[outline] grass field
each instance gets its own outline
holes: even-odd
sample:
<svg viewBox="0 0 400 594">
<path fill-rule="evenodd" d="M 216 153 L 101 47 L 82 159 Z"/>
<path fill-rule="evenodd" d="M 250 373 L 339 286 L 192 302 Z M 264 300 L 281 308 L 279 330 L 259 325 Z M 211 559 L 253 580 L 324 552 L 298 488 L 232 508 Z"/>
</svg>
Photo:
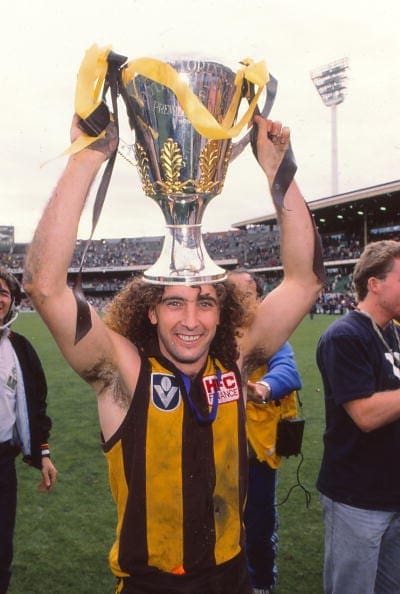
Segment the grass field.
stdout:
<svg viewBox="0 0 400 594">
<path fill-rule="evenodd" d="M 40 474 L 17 459 L 19 488 L 13 576 L 9 594 L 112 594 L 115 580 L 109 572 L 107 556 L 114 537 L 115 519 L 114 505 L 108 487 L 106 465 L 100 446 L 95 398 L 84 382 L 67 366 L 44 325 L 36 314 L 22 314 L 15 325 L 15 329 L 27 335 L 35 346 L 43 362 L 49 385 L 48 411 L 53 420 L 51 443 L 54 461 L 59 471 L 58 483 L 53 493 L 43 495 L 37 492 L 36 487 Z M 303 444 L 304 461 L 299 472 L 301 481 L 312 494 L 311 505 L 307 508 L 304 491 L 298 487 L 293 490 L 287 502 L 279 507 L 280 524 L 279 533 L 279 594 L 322 594 L 321 576 L 323 547 L 322 523 L 315 483 L 321 456 L 324 418 L 321 382 L 315 363 L 315 348 L 319 335 L 336 317 L 319 315 L 302 323 L 291 340 L 303 381 L 301 396 L 306 423 Z M 296 473 L 300 457 L 291 457 L 283 462 L 279 475 L 278 502 L 283 500 L 291 486 L 296 483 Z"/>
</svg>

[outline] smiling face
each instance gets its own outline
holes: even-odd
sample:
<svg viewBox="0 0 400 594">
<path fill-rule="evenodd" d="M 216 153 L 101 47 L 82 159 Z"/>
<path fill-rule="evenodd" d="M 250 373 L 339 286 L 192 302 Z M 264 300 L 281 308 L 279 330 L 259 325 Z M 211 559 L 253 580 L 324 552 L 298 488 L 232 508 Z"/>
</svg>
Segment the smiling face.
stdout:
<svg viewBox="0 0 400 594">
<path fill-rule="evenodd" d="M 12 298 L 10 290 L 5 280 L 0 277 L 0 326 L 2 325 L 9 311 L 12 302 Z"/>
<path fill-rule="evenodd" d="M 205 362 L 219 322 L 220 307 L 216 291 L 213 285 L 202 285 L 197 287 L 181 286 L 175 286 L 165 287 L 161 302 L 149 311 L 149 318 L 152 324 L 156 324 L 161 353 L 171 361 L 187 375 L 192 376 L 199 372 Z"/>
</svg>

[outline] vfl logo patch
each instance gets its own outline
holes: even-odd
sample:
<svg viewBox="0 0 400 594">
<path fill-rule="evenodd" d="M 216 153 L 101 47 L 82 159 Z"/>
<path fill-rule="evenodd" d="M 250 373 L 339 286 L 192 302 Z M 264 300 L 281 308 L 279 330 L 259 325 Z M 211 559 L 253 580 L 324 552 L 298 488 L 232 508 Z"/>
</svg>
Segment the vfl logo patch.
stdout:
<svg viewBox="0 0 400 594">
<path fill-rule="evenodd" d="M 216 391 L 219 391 L 219 397 L 218 402 L 221 404 L 238 400 L 240 392 L 234 372 L 228 372 L 222 373 L 220 380 L 220 385 L 218 386 L 217 376 L 213 375 L 207 376 L 203 378 L 203 384 L 210 407 L 212 405 L 213 395 Z"/>
<path fill-rule="evenodd" d="M 155 407 L 163 411 L 173 411 L 179 406 L 181 398 L 178 383 L 176 379 L 173 375 L 158 373 L 152 373 L 151 381 L 152 385 L 151 387 L 152 401 Z"/>
</svg>

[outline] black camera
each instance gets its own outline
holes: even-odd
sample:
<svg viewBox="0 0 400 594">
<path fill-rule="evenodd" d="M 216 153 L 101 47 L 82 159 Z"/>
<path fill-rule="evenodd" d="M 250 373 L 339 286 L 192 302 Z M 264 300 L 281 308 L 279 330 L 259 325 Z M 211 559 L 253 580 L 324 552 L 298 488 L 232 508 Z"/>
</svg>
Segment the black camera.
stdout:
<svg viewBox="0 0 400 594">
<path fill-rule="evenodd" d="M 296 456 L 301 453 L 302 439 L 304 430 L 305 420 L 301 418 L 291 418 L 289 419 L 283 419 L 279 421 L 277 429 L 277 435 L 276 452 L 279 456 L 286 457 L 294 455 Z"/>
</svg>

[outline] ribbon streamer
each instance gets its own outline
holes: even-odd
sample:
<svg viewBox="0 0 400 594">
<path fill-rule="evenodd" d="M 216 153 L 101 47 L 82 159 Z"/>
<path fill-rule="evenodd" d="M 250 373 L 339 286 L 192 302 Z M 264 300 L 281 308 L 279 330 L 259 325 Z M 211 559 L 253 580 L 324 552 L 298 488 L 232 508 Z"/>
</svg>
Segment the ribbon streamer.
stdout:
<svg viewBox="0 0 400 594">
<path fill-rule="evenodd" d="M 218 123 L 214 117 L 202 103 L 171 65 L 156 59 L 148 58 L 140 58 L 127 63 L 122 72 L 122 80 L 125 87 L 138 74 L 163 85 L 170 89 L 176 96 L 185 114 L 197 132 L 208 138 L 220 140 L 235 138 L 250 121 L 260 96 L 268 80 L 268 74 L 265 62 L 253 63 L 249 58 L 241 62 L 246 66 L 237 72 L 235 82 L 236 90 L 230 106 L 222 124 Z M 232 126 L 242 95 L 243 80 L 256 85 L 258 89 L 252 98 L 246 112 L 237 124 Z"/>
<path fill-rule="evenodd" d="M 75 94 L 75 112 L 83 121 L 96 111 L 102 103 L 103 97 L 103 90 L 106 77 L 108 70 L 108 57 L 111 50 L 111 46 L 101 48 L 95 44 L 87 50 L 83 59 L 78 73 Z M 85 132 L 76 139 L 62 154 L 74 154 L 86 148 L 98 139 L 106 137 L 104 128 L 98 135 L 94 136 Z"/>
</svg>

